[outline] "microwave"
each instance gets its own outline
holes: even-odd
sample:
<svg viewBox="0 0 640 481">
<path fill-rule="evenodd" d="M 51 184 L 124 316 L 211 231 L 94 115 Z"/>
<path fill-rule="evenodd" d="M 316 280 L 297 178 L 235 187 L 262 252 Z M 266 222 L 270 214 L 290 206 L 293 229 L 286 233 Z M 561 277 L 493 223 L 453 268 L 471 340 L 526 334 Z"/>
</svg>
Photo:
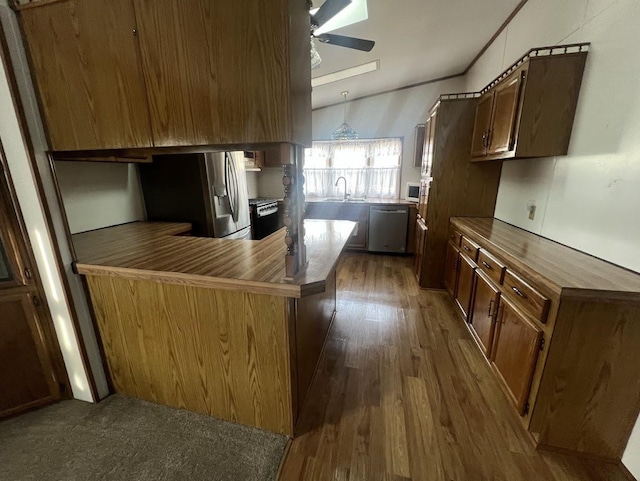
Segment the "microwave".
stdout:
<svg viewBox="0 0 640 481">
<path fill-rule="evenodd" d="M 405 189 L 405 200 L 415 202 L 419 202 L 420 190 L 420 184 L 416 183 L 408 182 Z"/>
</svg>

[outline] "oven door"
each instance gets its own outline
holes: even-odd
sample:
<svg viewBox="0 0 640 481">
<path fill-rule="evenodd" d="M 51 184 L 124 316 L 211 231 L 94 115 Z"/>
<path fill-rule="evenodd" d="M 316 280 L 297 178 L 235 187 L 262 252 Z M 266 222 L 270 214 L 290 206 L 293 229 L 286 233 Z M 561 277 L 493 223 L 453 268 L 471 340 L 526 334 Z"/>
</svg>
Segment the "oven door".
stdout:
<svg viewBox="0 0 640 481">
<path fill-rule="evenodd" d="M 279 220 L 279 216 L 278 211 L 269 214 L 258 218 L 257 213 L 254 217 L 255 221 L 253 227 L 254 239 L 259 240 L 264 238 L 275 232 L 281 228 Z"/>
</svg>

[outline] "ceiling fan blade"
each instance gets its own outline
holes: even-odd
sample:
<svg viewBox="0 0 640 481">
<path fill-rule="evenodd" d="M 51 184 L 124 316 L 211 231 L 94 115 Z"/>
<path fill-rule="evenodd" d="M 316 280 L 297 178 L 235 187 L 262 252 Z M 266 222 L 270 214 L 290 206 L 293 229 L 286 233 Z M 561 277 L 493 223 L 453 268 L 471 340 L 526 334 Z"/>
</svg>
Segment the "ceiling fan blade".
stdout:
<svg viewBox="0 0 640 481">
<path fill-rule="evenodd" d="M 368 52 L 372 50 L 375 45 L 374 41 L 339 35 L 333 34 L 324 34 L 315 36 L 320 42 L 344 47 Z"/>
<path fill-rule="evenodd" d="M 314 15 L 311 15 L 311 25 L 318 29 L 352 3 L 352 0 L 326 0 L 325 2 Z"/>
</svg>

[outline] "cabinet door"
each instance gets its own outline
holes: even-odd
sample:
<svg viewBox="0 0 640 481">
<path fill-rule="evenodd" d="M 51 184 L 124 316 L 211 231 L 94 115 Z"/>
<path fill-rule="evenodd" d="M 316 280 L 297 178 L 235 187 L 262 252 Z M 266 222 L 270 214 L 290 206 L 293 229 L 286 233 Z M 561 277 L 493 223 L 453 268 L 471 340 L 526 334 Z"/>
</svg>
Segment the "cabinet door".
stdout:
<svg viewBox="0 0 640 481">
<path fill-rule="evenodd" d="M 509 392 L 516 407 L 521 415 L 525 414 L 528 397 L 541 343 L 543 332 L 509 301 L 504 296 L 501 300 L 501 308 L 491 360 L 493 366 Z"/>
<path fill-rule="evenodd" d="M 478 341 L 485 355 L 490 359 L 493 341 L 494 337 L 496 321 L 500 298 L 500 291 L 480 270 L 476 270 L 476 281 L 472 313 L 470 323 L 472 332 Z"/>
<path fill-rule="evenodd" d="M 487 153 L 492 154 L 502 153 L 513 150 L 515 137 L 516 124 L 520 101 L 520 93 L 523 79 L 522 75 L 524 71 L 516 71 L 511 77 L 501 83 L 495 90 L 492 125 L 491 129 L 489 147 Z"/>
<path fill-rule="evenodd" d="M 37 318 L 30 294 L 0 295 L 0 365 L 0 416 L 12 414 L 34 406 L 50 402 L 59 397 L 59 391 L 41 332 L 37 325 Z"/>
<path fill-rule="evenodd" d="M 487 151 L 487 141 L 491 125 L 491 118 L 493 107 L 494 92 L 490 91 L 482 96 L 479 100 L 476 108 L 476 112 L 474 128 L 472 140 L 471 155 L 473 157 L 481 157 L 486 155 Z"/>
<path fill-rule="evenodd" d="M 476 266 L 474 262 L 466 256 L 460 253 L 458 257 L 458 278 L 456 296 L 456 302 L 465 320 L 468 320 L 472 301 L 474 284 L 474 273 Z"/>
<path fill-rule="evenodd" d="M 427 180 L 421 180 L 420 185 L 420 189 L 418 209 L 418 213 L 422 219 L 426 219 L 427 217 L 428 201 L 430 186 L 431 181 Z"/>
<path fill-rule="evenodd" d="M 458 248 L 451 243 L 448 243 L 445 264 L 445 271 L 444 284 L 451 297 L 455 299 L 458 277 L 458 258 L 459 252 Z"/>
<path fill-rule="evenodd" d="M 144 81 L 135 34 L 136 28 L 134 11 L 130 0 L 93 1 L 89 0 L 68 0 L 22 10 L 20 14 L 36 87 L 51 149 L 56 150 L 89 150 L 121 148 L 150 147 L 152 143 Z"/>
<path fill-rule="evenodd" d="M 133 0 L 139 29 L 140 49 L 147 87 L 151 120 L 155 146 L 164 146 L 272 142 L 288 142 L 293 128 L 290 124 L 288 35 L 289 17 L 282 11 L 288 7 L 284 1 L 275 2 L 267 9 L 264 2 L 220 2 L 208 0 Z"/>
<path fill-rule="evenodd" d="M 426 243 L 427 229 L 425 224 L 420 220 L 416 220 L 416 251 L 414 261 L 414 272 L 419 283 L 422 275 L 422 271 L 424 258 L 424 252 L 426 247 Z"/>
</svg>

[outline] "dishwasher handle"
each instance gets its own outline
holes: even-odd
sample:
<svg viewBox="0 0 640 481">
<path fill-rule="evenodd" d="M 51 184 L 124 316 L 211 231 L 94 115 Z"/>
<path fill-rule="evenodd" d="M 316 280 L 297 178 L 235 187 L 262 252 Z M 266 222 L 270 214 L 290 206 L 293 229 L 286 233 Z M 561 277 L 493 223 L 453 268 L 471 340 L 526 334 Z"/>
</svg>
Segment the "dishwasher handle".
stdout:
<svg viewBox="0 0 640 481">
<path fill-rule="evenodd" d="M 396 210 L 389 210 L 376 208 L 372 208 L 371 210 L 372 212 L 390 214 L 407 214 L 407 210 L 406 209 Z"/>
</svg>

